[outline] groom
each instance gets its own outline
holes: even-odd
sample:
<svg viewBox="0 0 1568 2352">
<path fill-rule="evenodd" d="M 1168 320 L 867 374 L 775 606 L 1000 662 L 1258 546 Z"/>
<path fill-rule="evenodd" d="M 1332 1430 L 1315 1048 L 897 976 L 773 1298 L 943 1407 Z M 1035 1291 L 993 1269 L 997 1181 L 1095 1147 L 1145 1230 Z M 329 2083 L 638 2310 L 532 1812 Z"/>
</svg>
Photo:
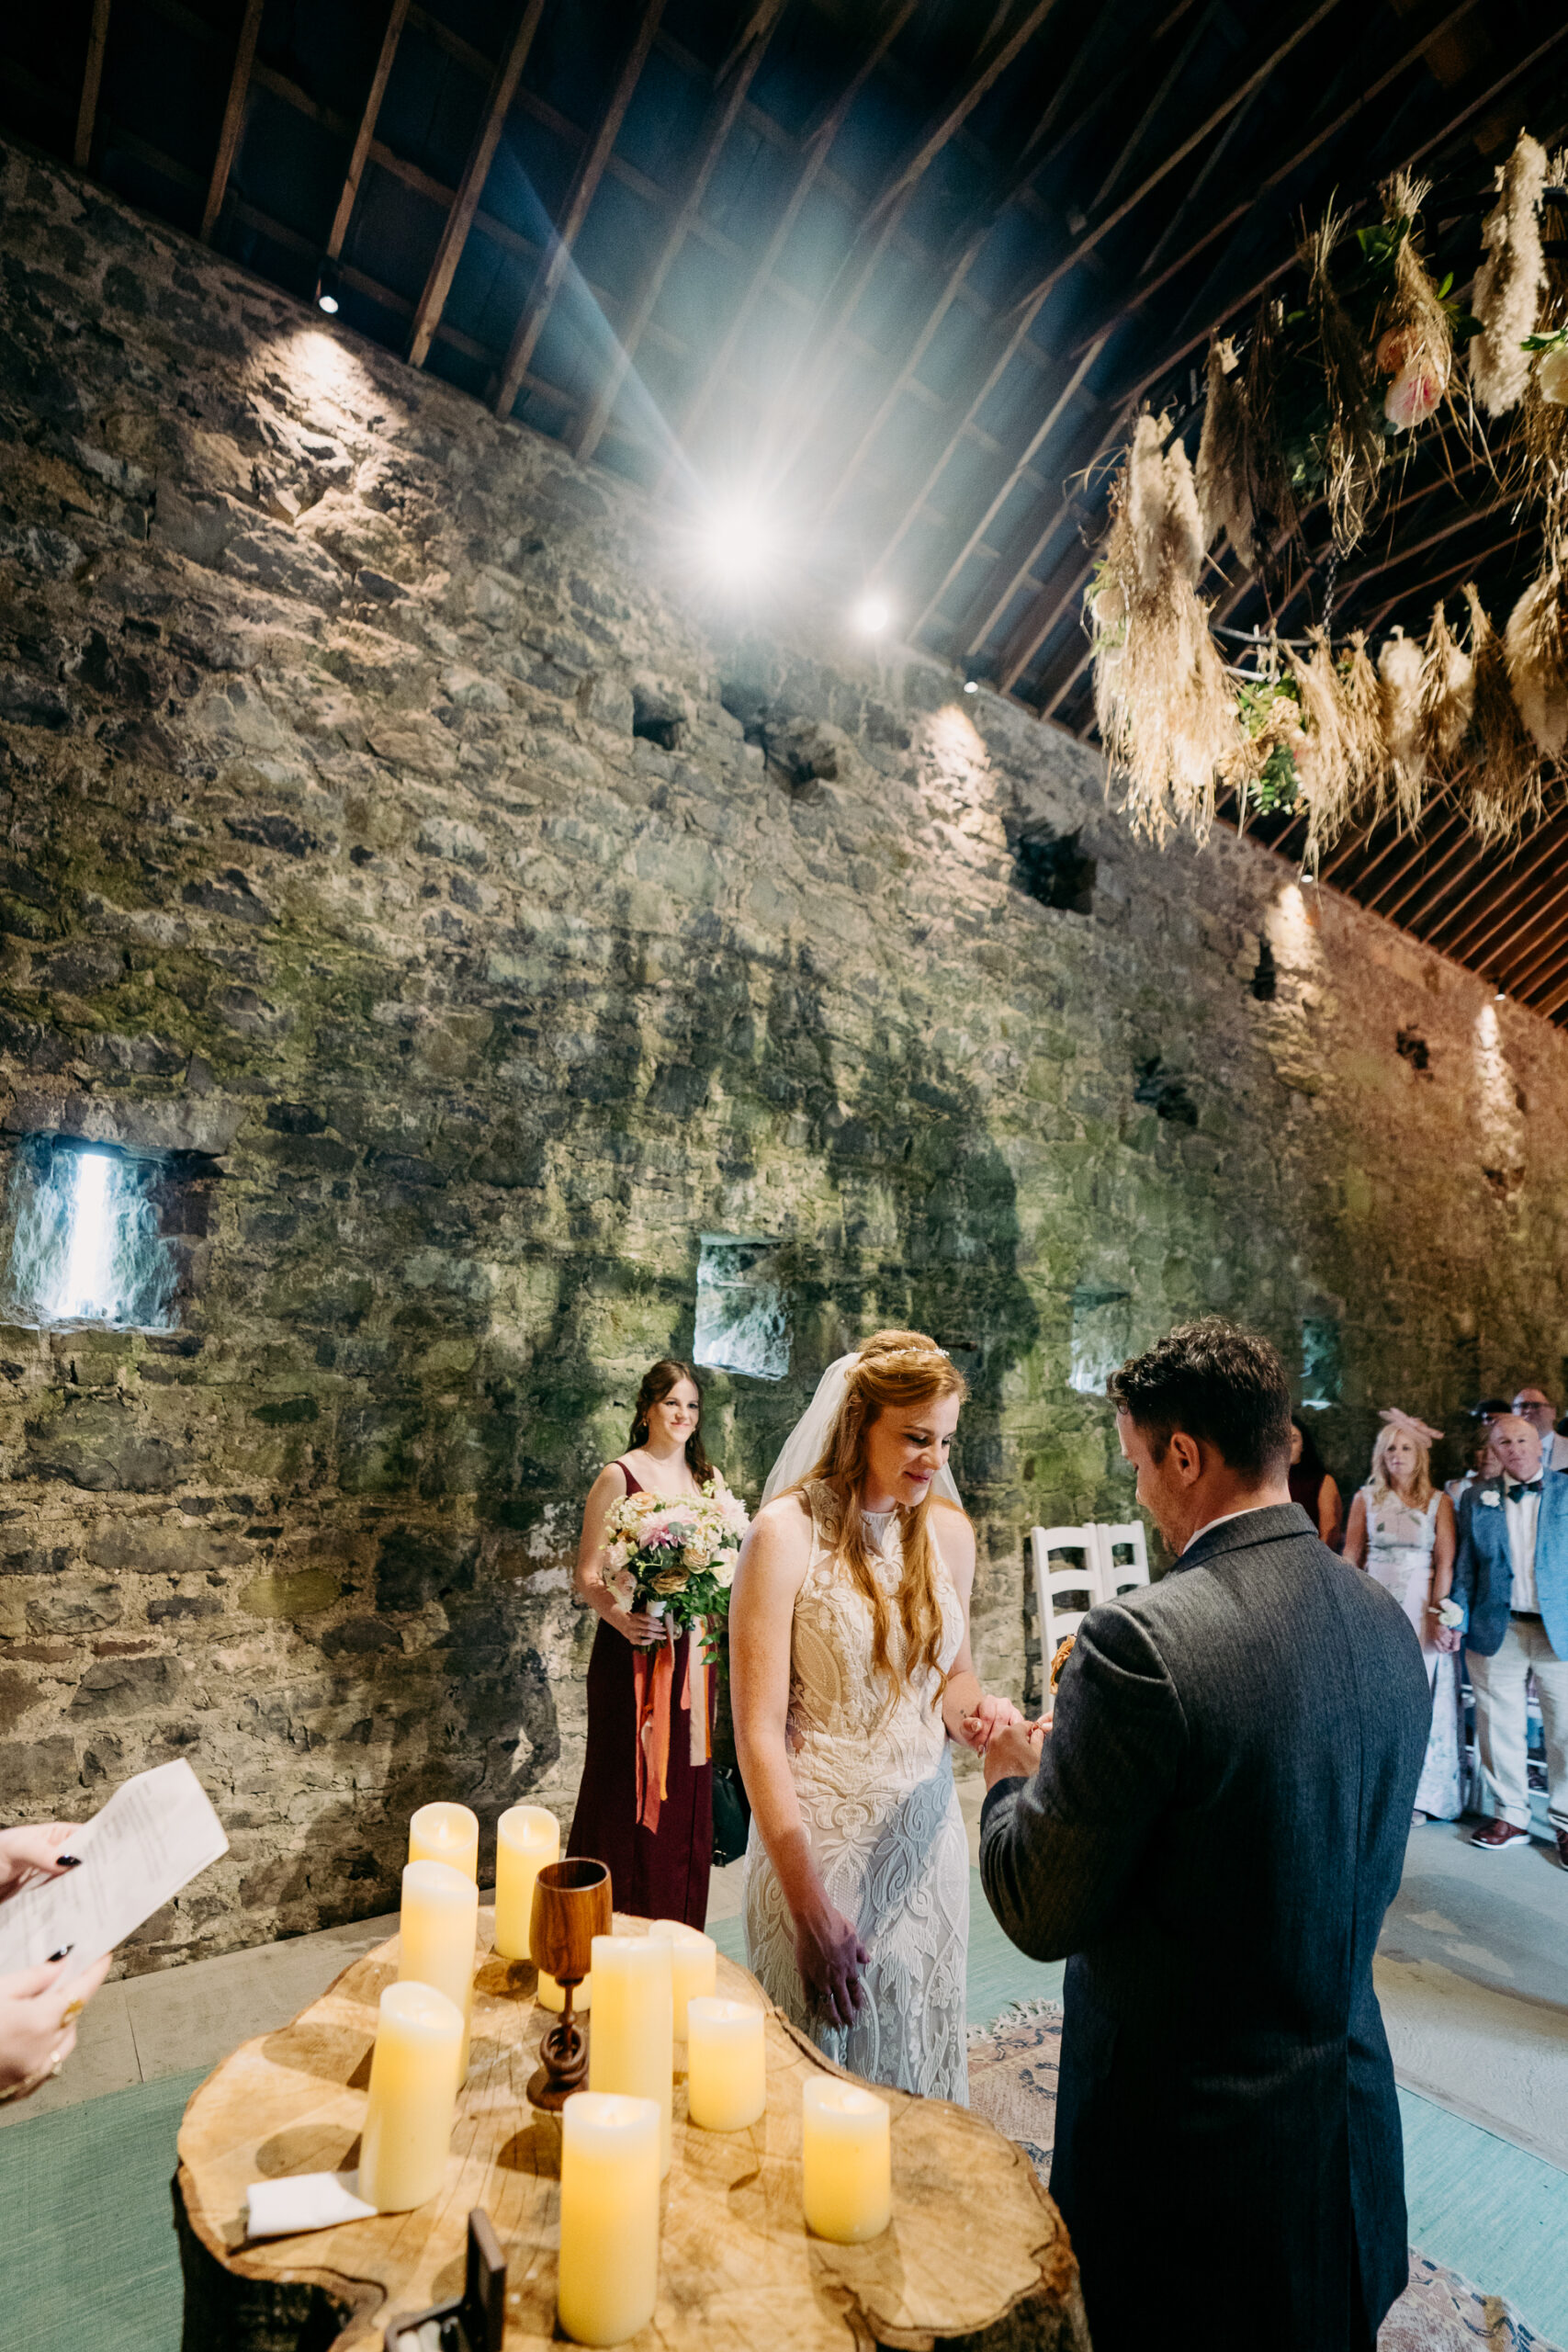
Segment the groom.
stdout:
<svg viewBox="0 0 1568 2352">
<path fill-rule="evenodd" d="M 1402 2143 L 1392 2065 L 1371 1978 L 1372 1951 L 1401 1871 L 1432 1703 L 1417 1638 L 1394 1599 L 1327 1549 L 1289 1495 L 1290 1392 L 1281 1362 L 1267 1342 L 1214 1317 L 1176 1331 L 1111 1379 L 1122 1453 L 1137 1466 L 1137 1496 L 1179 1558 L 1163 1581 L 1090 1611 L 1062 1674 L 1052 1727 L 999 1732 L 987 1748 L 980 1868 L 988 1903 L 1013 1942 L 1041 1962 L 1069 1955 L 1051 2187 L 1079 2258 L 1094 2352 L 1140 2352 L 1190 2333 L 1213 2352 L 1366 2352 L 1407 2278 Z"/>
</svg>

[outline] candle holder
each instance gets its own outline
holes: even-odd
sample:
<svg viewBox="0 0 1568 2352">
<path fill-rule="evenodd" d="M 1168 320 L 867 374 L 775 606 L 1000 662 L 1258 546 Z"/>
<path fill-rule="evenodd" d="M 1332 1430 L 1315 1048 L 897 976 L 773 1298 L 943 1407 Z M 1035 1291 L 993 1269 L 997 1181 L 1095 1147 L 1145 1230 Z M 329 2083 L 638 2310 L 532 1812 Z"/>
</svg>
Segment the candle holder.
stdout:
<svg viewBox="0 0 1568 2352">
<path fill-rule="evenodd" d="M 570 2096 L 582 2086 L 587 2069 L 587 2038 L 573 2016 L 573 1991 L 591 1970 L 592 1939 L 613 1931 L 612 1893 L 609 1868 L 600 1861 L 578 1858 L 541 1867 L 536 1881 L 530 1926 L 530 1955 L 536 1967 L 554 1977 L 564 1994 L 562 2014 L 546 2034 L 540 2047 L 540 2064 L 526 2087 L 529 2105 L 545 2111 L 558 2112 Z"/>
</svg>

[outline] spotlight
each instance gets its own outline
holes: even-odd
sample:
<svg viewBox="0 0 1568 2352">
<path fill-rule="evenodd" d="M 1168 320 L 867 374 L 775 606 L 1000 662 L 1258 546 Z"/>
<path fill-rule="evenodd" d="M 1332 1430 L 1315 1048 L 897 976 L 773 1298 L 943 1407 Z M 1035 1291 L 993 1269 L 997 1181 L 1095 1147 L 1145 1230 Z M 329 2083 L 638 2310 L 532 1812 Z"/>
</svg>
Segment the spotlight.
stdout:
<svg viewBox="0 0 1568 2352">
<path fill-rule="evenodd" d="M 973 677 L 967 677 L 964 682 L 962 690 L 966 695 L 972 695 L 979 692 L 979 681 Z"/>
<path fill-rule="evenodd" d="M 855 625 L 863 634 L 879 636 L 887 627 L 891 617 L 890 609 L 886 600 L 878 594 L 870 594 L 863 598 L 856 608 L 853 616 Z"/>
<path fill-rule="evenodd" d="M 329 261 L 322 264 L 314 298 L 317 307 L 327 315 L 336 315 L 340 306 L 340 276 L 336 264 Z"/>
<path fill-rule="evenodd" d="M 700 533 L 700 546 L 705 568 L 721 583 L 737 588 L 752 583 L 779 552 L 779 534 L 763 509 L 745 500 L 738 499 L 711 512 Z"/>
<path fill-rule="evenodd" d="M 1495 985 L 1495 1001 L 1506 1001 L 1507 992 L 1504 980 L 1499 977 Z"/>
</svg>

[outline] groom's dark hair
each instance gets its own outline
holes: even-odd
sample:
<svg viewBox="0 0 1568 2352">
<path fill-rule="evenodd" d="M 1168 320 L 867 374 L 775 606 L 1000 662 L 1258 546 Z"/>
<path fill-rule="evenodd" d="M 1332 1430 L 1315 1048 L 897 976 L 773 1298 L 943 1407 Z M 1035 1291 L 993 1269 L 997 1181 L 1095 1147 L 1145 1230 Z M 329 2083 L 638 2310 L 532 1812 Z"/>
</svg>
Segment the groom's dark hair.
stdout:
<svg viewBox="0 0 1568 2352">
<path fill-rule="evenodd" d="M 1258 1478 L 1289 1462 L 1292 1393 L 1279 1352 L 1265 1340 L 1218 1317 L 1209 1317 L 1174 1330 L 1146 1351 L 1125 1362 L 1108 1382 L 1108 1395 L 1148 1439 L 1156 1462 L 1162 1460 L 1172 1434 L 1179 1430 L 1214 1448 L 1231 1470 Z"/>
</svg>

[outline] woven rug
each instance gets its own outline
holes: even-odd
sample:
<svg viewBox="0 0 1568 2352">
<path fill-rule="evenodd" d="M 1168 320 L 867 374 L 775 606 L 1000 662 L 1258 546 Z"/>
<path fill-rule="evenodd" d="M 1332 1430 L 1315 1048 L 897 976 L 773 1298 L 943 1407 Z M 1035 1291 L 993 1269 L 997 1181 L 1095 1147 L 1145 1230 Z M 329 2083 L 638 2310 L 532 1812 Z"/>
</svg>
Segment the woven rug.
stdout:
<svg viewBox="0 0 1568 2352">
<path fill-rule="evenodd" d="M 988 2028 L 972 2029 L 968 2039 L 971 2106 L 1026 2150 L 1043 2180 L 1048 2179 L 1053 2142 L 1063 2010 L 1057 2003 L 1039 2002 L 1014 2007 Z M 1558 2352 L 1529 2326 L 1504 2299 L 1487 2294 L 1456 2273 L 1411 2249 L 1409 2286 L 1385 2319 L 1379 2335 L 1379 2352 Z"/>
</svg>

